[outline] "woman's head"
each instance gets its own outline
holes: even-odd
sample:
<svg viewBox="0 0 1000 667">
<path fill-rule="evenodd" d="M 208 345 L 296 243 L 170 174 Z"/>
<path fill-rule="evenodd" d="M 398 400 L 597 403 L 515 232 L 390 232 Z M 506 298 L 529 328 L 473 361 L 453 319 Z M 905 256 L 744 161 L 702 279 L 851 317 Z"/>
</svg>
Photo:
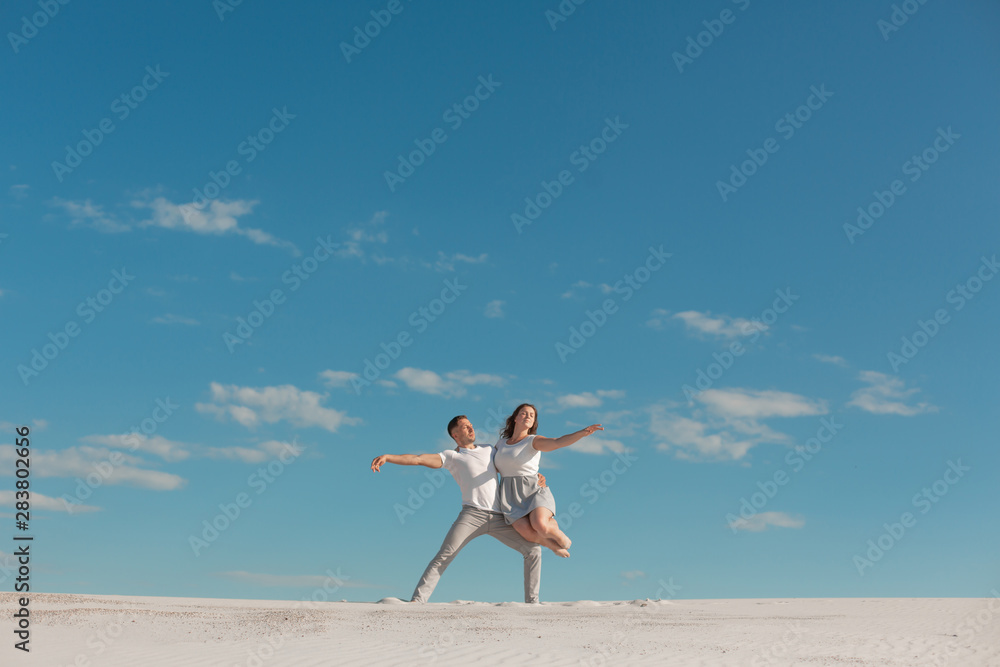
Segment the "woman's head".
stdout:
<svg viewBox="0 0 1000 667">
<path fill-rule="evenodd" d="M 501 434 L 504 438 L 509 438 L 513 436 L 514 432 L 520 430 L 527 425 L 527 435 L 532 435 L 536 434 L 538 425 L 537 412 L 535 406 L 529 403 L 521 403 L 506 420 L 504 428 Z"/>
</svg>

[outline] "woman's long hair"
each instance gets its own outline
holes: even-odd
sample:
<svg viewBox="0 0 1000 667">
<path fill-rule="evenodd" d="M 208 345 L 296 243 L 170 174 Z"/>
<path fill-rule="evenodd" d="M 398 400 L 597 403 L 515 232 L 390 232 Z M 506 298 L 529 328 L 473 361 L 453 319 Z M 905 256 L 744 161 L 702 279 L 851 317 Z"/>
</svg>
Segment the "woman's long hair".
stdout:
<svg viewBox="0 0 1000 667">
<path fill-rule="evenodd" d="M 505 439 L 511 438 L 513 434 L 515 425 L 515 419 L 523 407 L 531 407 L 535 412 L 535 419 L 532 425 L 529 429 L 528 434 L 533 435 L 537 433 L 538 423 L 538 412 L 534 405 L 527 403 L 521 403 L 514 411 L 511 415 L 506 418 L 505 426 L 501 432 L 501 437 Z"/>
</svg>

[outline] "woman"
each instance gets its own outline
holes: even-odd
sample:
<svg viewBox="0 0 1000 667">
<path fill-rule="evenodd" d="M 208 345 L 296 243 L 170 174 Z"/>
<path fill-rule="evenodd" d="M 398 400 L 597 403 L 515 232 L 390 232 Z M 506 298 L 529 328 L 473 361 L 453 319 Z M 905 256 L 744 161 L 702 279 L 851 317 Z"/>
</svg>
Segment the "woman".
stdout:
<svg viewBox="0 0 1000 667">
<path fill-rule="evenodd" d="M 556 439 L 537 436 L 537 414 L 534 405 L 523 403 L 508 418 L 495 447 L 494 463 L 501 476 L 500 495 L 500 507 L 507 521 L 526 539 L 546 546 L 562 557 L 569 557 L 570 540 L 559 528 L 554 518 L 556 509 L 553 495 L 549 489 L 539 487 L 537 478 L 541 452 L 554 450 L 571 445 L 603 427 L 599 423 Z"/>
</svg>

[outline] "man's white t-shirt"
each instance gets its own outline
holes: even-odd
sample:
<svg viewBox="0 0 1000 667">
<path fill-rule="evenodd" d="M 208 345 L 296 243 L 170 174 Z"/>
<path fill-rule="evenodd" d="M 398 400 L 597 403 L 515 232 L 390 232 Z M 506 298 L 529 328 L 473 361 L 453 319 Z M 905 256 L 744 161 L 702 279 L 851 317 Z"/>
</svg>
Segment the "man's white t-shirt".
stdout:
<svg viewBox="0 0 1000 667">
<path fill-rule="evenodd" d="M 492 460 L 493 447 L 489 445 L 478 445 L 474 448 L 457 448 L 457 450 L 447 450 L 439 453 L 443 467 L 449 471 L 461 489 L 463 504 L 494 512 L 500 512 L 498 493 L 497 472 Z"/>
</svg>

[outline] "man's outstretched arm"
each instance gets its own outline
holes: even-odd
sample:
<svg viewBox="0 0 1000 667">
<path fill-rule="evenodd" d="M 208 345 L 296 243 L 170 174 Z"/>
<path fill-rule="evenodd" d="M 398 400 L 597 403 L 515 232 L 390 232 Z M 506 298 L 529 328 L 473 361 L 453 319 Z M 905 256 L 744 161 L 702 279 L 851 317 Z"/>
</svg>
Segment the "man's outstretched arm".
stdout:
<svg viewBox="0 0 1000 667">
<path fill-rule="evenodd" d="M 431 468 L 442 468 L 441 456 L 437 454 L 422 454 L 418 455 L 410 454 L 405 455 L 382 455 L 374 458 L 371 464 L 371 468 L 373 472 L 379 472 L 382 465 L 386 463 L 390 463 L 400 465 L 422 465 Z"/>
</svg>

